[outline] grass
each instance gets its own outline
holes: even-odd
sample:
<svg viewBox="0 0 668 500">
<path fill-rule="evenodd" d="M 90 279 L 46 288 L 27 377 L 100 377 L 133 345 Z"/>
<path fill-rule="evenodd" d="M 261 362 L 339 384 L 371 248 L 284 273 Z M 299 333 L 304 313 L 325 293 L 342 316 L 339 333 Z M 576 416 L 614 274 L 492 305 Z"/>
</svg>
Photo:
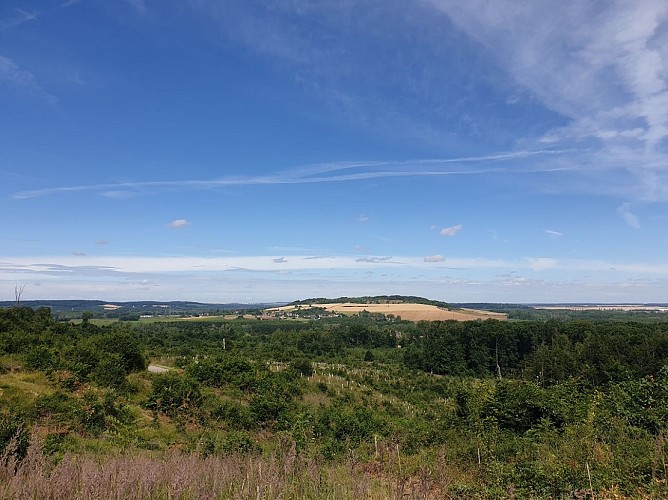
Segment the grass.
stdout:
<svg viewBox="0 0 668 500">
<path fill-rule="evenodd" d="M 53 393 L 53 389 L 44 373 L 40 372 L 25 372 L 14 371 L 4 374 L 0 378 L 0 401 L 8 405 L 21 405 L 27 401 L 35 398 L 39 396 Z"/>
<path fill-rule="evenodd" d="M 388 454 L 386 461 L 373 464 L 358 464 L 352 455 L 345 464 L 331 464 L 321 459 L 297 454 L 293 443 L 282 441 L 274 453 L 268 455 L 238 454 L 223 456 L 203 456 L 199 453 L 186 453 L 170 451 L 156 457 L 135 450 L 111 456 L 65 455 L 58 463 L 43 454 L 41 441 L 33 437 L 24 460 L 16 461 L 11 453 L 7 453 L 0 459 L 0 498 L 13 499 L 34 498 L 63 499 L 124 498 L 171 499 L 245 498 L 272 499 L 336 499 L 441 498 L 447 483 L 439 480 L 445 471 L 424 470 L 422 475 L 409 479 L 396 478 L 397 458 Z"/>
</svg>

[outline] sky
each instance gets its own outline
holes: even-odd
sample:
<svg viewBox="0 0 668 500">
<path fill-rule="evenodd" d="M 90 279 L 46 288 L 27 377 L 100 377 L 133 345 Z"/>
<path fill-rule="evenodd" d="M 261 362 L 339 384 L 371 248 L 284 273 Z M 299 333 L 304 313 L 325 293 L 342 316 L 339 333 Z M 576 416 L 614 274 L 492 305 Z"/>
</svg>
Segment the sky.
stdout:
<svg viewBox="0 0 668 500">
<path fill-rule="evenodd" d="M 403 294 L 455 302 L 556 303 L 560 302 L 637 303 L 668 302 L 668 3 L 663 0 L 616 1 L 300 0 L 3 0 L 0 4 L 0 260 L 0 300 L 14 300 L 16 287 L 23 287 L 22 300 L 54 299 L 145 300 L 193 300 L 203 302 L 279 302 L 314 297 Z"/>
</svg>

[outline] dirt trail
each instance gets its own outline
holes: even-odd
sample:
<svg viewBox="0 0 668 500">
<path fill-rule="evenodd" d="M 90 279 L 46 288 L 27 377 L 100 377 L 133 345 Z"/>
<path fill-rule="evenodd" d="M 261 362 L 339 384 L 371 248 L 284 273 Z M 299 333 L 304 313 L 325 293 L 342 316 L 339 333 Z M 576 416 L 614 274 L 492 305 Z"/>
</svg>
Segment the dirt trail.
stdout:
<svg viewBox="0 0 668 500">
<path fill-rule="evenodd" d="M 169 371 L 169 368 L 157 365 L 149 364 L 147 370 L 152 373 L 165 373 Z"/>
</svg>

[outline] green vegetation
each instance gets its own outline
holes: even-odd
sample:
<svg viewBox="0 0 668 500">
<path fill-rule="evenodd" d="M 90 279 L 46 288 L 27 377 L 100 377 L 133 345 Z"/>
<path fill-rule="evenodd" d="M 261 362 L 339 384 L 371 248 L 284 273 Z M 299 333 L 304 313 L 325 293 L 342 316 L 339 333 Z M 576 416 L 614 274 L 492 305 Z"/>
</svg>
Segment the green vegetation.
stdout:
<svg viewBox="0 0 668 500">
<path fill-rule="evenodd" d="M 149 498 L 192 498 L 204 483 L 219 496 L 313 498 L 393 497 L 546 498 L 581 496 L 662 497 L 668 496 L 665 435 L 668 430 L 668 322 L 570 320 L 566 321 L 378 322 L 361 316 L 295 322 L 250 320 L 132 323 L 120 321 L 100 326 L 88 315 L 78 324 L 55 321 L 47 308 L 0 308 L 0 472 L 0 497 L 41 497 L 48 485 L 76 475 L 80 498 L 91 488 L 84 476 L 103 477 L 102 470 L 154 470 L 150 484 L 128 474 L 127 484 L 110 481 L 104 495 L 122 497 L 124 492 L 141 490 Z M 185 470 L 179 491 L 161 469 L 165 464 Z M 165 374 L 147 371 L 150 359 L 170 368 Z M 229 482 L 213 481 L 216 474 Z"/>
<path fill-rule="evenodd" d="M 293 302 L 287 305 L 331 304 L 336 303 L 371 304 L 394 304 L 409 303 L 431 305 L 447 309 L 452 309 L 451 305 L 445 302 L 427 299 L 422 297 L 412 296 L 394 295 L 384 296 L 343 297 L 333 299 L 325 298 L 312 298 Z"/>
</svg>

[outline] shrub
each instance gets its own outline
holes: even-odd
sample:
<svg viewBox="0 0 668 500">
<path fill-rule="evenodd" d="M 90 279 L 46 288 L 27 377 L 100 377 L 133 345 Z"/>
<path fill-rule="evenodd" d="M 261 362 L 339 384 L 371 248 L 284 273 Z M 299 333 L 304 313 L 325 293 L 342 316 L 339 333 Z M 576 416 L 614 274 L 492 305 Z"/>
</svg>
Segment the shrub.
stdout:
<svg viewBox="0 0 668 500">
<path fill-rule="evenodd" d="M 253 427 L 253 421 L 249 409 L 240 404 L 228 401 L 222 401 L 212 410 L 211 415 L 214 419 L 222 420 L 232 428 L 238 430 L 245 429 L 249 429 Z"/>
<path fill-rule="evenodd" d="M 173 416 L 190 413 L 201 406 L 203 399 L 198 382 L 187 377 L 183 377 L 171 372 L 164 374 L 156 375 L 153 381 L 153 386 L 146 406 L 151 409 Z"/>
<path fill-rule="evenodd" d="M 306 358 L 298 358 L 289 363 L 288 370 L 292 371 L 297 374 L 304 376 L 311 376 L 314 371 L 312 364 L 310 360 Z"/>
<path fill-rule="evenodd" d="M 24 355 L 25 365 L 27 369 L 36 370 L 51 370 L 57 368 L 58 361 L 54 351 L 43 345 L 37 345 L 28 349 Z"/>
<path fill-rule="evenodd" d="M 104 387 L 108 387 L 116 389 L 122 389 L 126 388 L 127 384 L 126 372 L 124 366 L 121 356 L 117 354 L 110 354 L 102 359 L 93 372 L 92 377 L 97 384 Z"/>
</svg>

